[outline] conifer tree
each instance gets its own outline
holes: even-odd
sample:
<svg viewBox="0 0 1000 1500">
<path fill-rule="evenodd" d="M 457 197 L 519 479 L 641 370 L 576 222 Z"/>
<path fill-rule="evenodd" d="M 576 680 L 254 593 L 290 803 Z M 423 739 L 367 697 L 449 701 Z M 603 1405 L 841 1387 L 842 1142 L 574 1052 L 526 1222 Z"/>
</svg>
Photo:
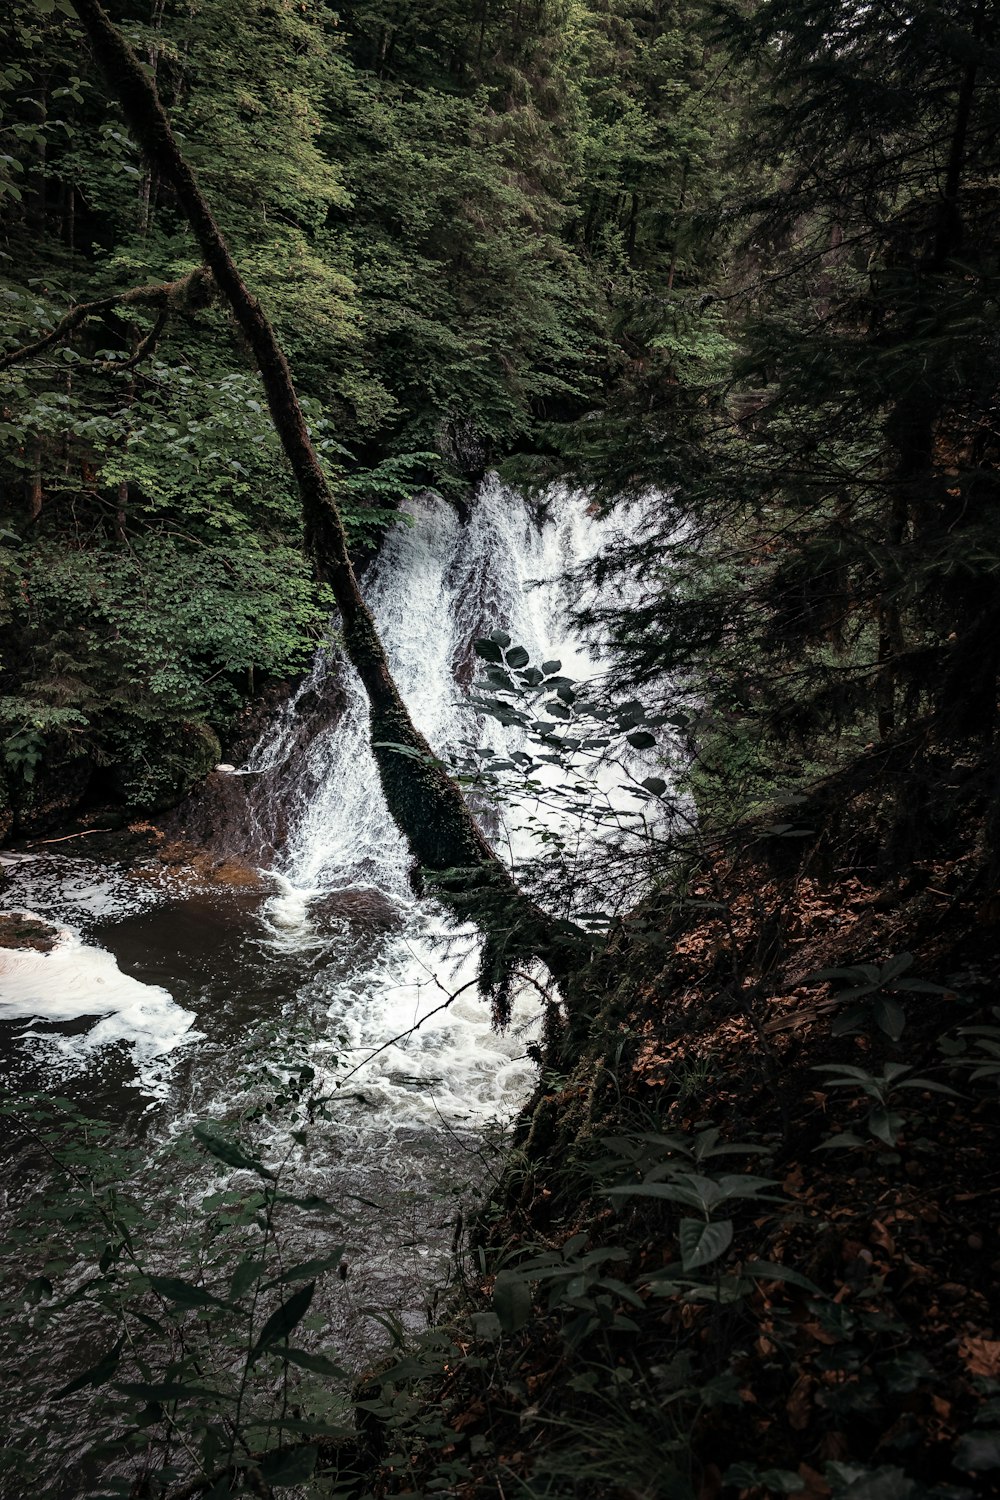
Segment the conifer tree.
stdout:
<svg viewBox="0 0 1000 1500">
<path fill-rule="evenodd" d="M 668 675 L 701 720 L 696 741 L 734 785 L 752 764 L 758 796 L 836 772 L 839 787 L 875 784 L 896 807 L 889 824 L 916 850 L 955 809 L 939 788 L 956 754 L 971 756 L 970 777 L 986 795 L 1000 664 L 997 300 L 996 188 L 1000 131 L 996 7 L 983 0 L 865 6 L 822 0 L 802 6 L 775 1 L 723 11 L 720 34 L 748 91 L 737 159 L 746 186 L 730 198 L 729 218 L 741 222 L 728 274 L 718 280 L 706 310 L 736 346 L 714 398 L 691 405 L 686 453 L 675 439 L 663 459 L 649 446 L 638 479 L 673 486 L 651 534 L 623 552 L 618 565 L 646 572 L 643 598 L 618 621 L 606 618 L 633 679 Z"/>
</svg>

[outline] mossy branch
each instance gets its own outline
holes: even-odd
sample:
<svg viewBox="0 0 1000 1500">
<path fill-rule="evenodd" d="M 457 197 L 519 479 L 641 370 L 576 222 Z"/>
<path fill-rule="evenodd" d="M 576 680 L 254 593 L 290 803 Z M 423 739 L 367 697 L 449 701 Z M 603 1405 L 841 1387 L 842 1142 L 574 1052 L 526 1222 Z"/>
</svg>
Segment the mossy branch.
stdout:
<svg viewBox="0 0 1000 1500">
<path fill-rule="evenodd" d="M 144 336 L 128 361 L 121 364 L 111 361 L 102 363 L 101 368 L 125 369 L 133 367 L 150 353 L 157 343 L 171 311 L 179 308 L 204 304 L 210 277 L 203 267 L 199 267 L 173 282 L 141 286 L 73 306 L 50 331 L 38 339 L 0 357 L 0 371 L 31 360 L 55 345 L 66 340 L 91 317 L 102 316 L 119 308 L 140 306 L 157 308 L 159 312 L 152 330 Z"/>
</svg>

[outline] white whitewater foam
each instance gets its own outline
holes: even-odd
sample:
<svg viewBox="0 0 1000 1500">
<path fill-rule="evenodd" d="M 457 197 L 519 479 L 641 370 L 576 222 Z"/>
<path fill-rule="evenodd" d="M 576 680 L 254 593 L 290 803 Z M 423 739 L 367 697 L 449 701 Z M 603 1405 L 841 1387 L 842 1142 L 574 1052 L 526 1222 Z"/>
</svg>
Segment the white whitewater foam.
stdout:
<svg viewBox="0 0 1000 1500">
<path fill-rule="evenodd" d="M 108 1047 L 123 1043 L 130 1048 L 140 1088 L 153 1097 L 166 1095 L 173 1052 L 182 1044 L 201 1038 L 192 1028 L 194 1016 L 177 1004 L 164 988 L 143 983 L 122 973 L 111 953 L 88 944 L 71 928 L 62 928 L 51 952 L 0 948 L 0 1021 L 29 1020 L 60 1024 L 94 1016 L 96 1022 L 84 1034 L 65 1036 L 56 1031 L 27 1029 L 18 1034 L 20 1039 L 31 1038 L 54 1072 L 65 1078 L 92 1068 L 97 1054 Z"/>
<path fill-rule="evenodd" d="M 584 682 L 602 674 L 602 664 L 568 629 L 569 600 L 561 575 L 593 558 L 608 543 L 611 523 L 593 516 L 586 496 L 558 490 L 549 495 L 549 514 L 541 522 L 524 498 L 492 478 L 485 482 L 463 526 L 452 506 L 430 494 L 408 504 L 408 521 L 391 532 L 365 580 L 365 591 L 402 696 L 429 743 L 441 756 L 472 740 L 504 752 L 521 747 L 522 736 L 491 721 L 479 724 L 464 702 L 455 673 L 469 665 L 475 638 L 501 627 L 537 662 L 558 657 L 565 675 Z M 270 905 L 271 920 L 286 931 L 294 925 L 294 891 L 301 893 L 303 922 L 311 899 L 325 891 L 374 884 L 406 910 L 412 906 L 408 850 L 386 807 L 370 745 L 367 699 L 354 671 L 327 647 L 318 652 L 311 672 L 254 749 L 242 773 L 281 773 L 279 795 L 287 807 L 289 832 L 278 867 L 270 872 L 280 890 Z M 298 749 L 296 707 L 304 695 L 322 692 L 334 671 L 347 701 L 339 721 L 317 733 L 304 751 Z M 508 808 L 502 842 L 514 860 L 537 852 L 529 820 L 538 808 Z M 612 766 L 602 768 L 594 780 L 595 796 L 614 799 L 622 772 Z M 540 779 L 554 788 L 564 773 L 542 770 Z M 261 794 L 272 799 L 277 788 L 269 782 Z M 557 812 L 546 815 L 551 826 L 560 819 Z"/>
<path fill-rule="evenodd" d="M 312 904 L 328 891 L 375 887 L 388 897 L 402 923 L 348 978 L 318 975 L 315 993 L 328 1010 L 331 1037 L 317 1046 L 317 1066 L 329 1051 L 341 1059 L 323 1073 L 336 1098 L 355 1094 L 387 1124 L 479 1120 L 514 1110 L 532 1084 L 534 1067 L 525 1055 L 529 1027 L 536 1030 L 541 1009 L 537 990 L 527 985 L 515 998 L 513 1026 L 501 1037 L 491 1030 L 489 1010 L 474 984 L 479 943 L 475 933 L 450 926 L 433 904 L 415 900 L 409 884 L 410 854 L 387 809 L 369 742 L 368 703 L 355 672 L 330 648 L 323 648 L 309 675 L 265 732 L 241 772 L 259 776 L 249 792 L 251 817 L 265 816 L 276 797 L 288 813 L 285 847 L 270 874 L 276 889 L 264 910 L 274 944 L 284 950 L 313 943 Z M 459 679 L 469 681 L 475 638 L 502 627 L 536 662 L 558 657 L 564 674 L 582 682 L 600 675 L 603 663 L 567 626 L 571 602 L 562 575 L 595 557 L 608 542 L 612 523 L 594 516 L 586 496 L 561 490 L 550 493 L 543 515 L 494 477 L 484 483 L 463 525 L 453 507 L 431 493 L 408 503 L 408 522 L 392 530 L 363 584 L 401 694 L 432 747 L 443 756 L 467 743 L 484 744 L 505 754 L 524 745 L 523 733 L 470 713 Z M 569 836 L 579 835 L 571 814 L 513 794 L 500 816 L 497 842 L 515 865 L 538 852 L 537 835 L 565 824 Z M 330 691 L 334 675 L 345 706 L 336 723 L 321 728 L 303 750 L 298 706 L 304 698 Z M 636 804 L 622 799 L 620 766 L 573 767 L 575 777 L 588 776 L 595 796 L 630 811 Z M 567 773 L 554 765 L 536 775 L 544 785 L 556 789 Z M 358 1072 L 342 1083 L 345 1063 Z"/>
<path fill-rule="evenodd" d="M 123 867 L 80 856 L 46 853 L 14 853 L 7 851 L 0 859 L 5 869 L 4 901 L 57 924 L 68 923 L 76 930 L 86 931 L 94 922 L 114 921 L 167 899 L 170 891 L 170 874 L 164 871 L 156 881 L 138 879 Z"/>
<path fill-rule="evenodd" d="M 415 919 L 388 943 L 378 961 L 348 984 L 335 987 L 328 1010 L 332 1037 L 316 1058 L 326 1087 L 333 1092 L 333 1102 L 357 1100 L 399 1125 L 437 1124 L 470 1125 L 512 1115 L 534 1083 L 535 1068 L 525 1049 L 539 1029 L 538 992 L 527 986 L 514 996 L 511 1024 L 501 1035 L 492 1029 L 490 1012 L 476 985 L 478 942 L 470 928 L 457 931 L 433 911 Z M 339 1065 L 323 1068 L 323 1049 L 333 1054 Z"/>
</svg>

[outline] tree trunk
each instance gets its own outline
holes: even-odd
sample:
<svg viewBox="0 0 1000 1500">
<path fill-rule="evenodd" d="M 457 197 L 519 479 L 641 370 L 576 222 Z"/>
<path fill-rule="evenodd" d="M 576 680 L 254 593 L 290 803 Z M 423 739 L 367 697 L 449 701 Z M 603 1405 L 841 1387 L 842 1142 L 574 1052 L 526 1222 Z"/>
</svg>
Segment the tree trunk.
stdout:
<svg viewBox="0 0 1000 1500">
<path fill-rule="evenodd" d="M 261 305 L 246 286 L 193 172 L 180 151 L 154 85 L 97 0 L 76 0 L 76 7 L 97 58 L 152 169 L 172 187 L 218 287 L 251 347 L 264 385 L 271 416 L 296 479 L 302 506 L 305 534 L 319 580 L 328 583 L 341 614 L 345 652 L 358 673 L 369 701 L 371 742 L 388 806 L 417 863 L 434 877 L 434 885 L 461 916 L 477 921 L 485 931 L 484 976 L 503 1020 L 511 972 L 519 959 L 530 953 L 543 958 L 555 974 L 565 973 L 585 957 L 584 936 L 572 925 L 550 917 L 520 891 L 477 827 L 455 782 L 439 767 L 425 738 L 415 726 L 393 680 L 384 649 L 353 572 L 338 506 L 311 442 L 287 361 Z"/>
</svg>

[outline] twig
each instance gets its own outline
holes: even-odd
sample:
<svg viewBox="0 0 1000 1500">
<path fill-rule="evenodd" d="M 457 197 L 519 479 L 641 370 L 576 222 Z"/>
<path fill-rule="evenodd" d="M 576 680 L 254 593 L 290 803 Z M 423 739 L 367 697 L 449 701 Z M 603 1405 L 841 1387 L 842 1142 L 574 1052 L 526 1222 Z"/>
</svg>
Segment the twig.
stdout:
<svg viewBox="0 0 1000 1500">
<path fill-rule="evenodd" d="M 431 1010 L 411 1027 L 379 1046 L 338 1081 L 338 1087 L 349 1079 L 381 1053 L 397 1043 L 407 1039 L 417 1031 L 427 1020 L 448 1007 L 461 994 L 478 983 L 478 979 L 472 979 L 461 986 L 455 991 L 440 1005 Z"/>
<path fill-rule="evenodd" d="M 103 828 L 92 828 L 90 829 L 52 839 L 42 840 L 34 840 L 30 841 L 32 847 L 56 844 L 82 837 L 111 831 Z"/>
</svg>

